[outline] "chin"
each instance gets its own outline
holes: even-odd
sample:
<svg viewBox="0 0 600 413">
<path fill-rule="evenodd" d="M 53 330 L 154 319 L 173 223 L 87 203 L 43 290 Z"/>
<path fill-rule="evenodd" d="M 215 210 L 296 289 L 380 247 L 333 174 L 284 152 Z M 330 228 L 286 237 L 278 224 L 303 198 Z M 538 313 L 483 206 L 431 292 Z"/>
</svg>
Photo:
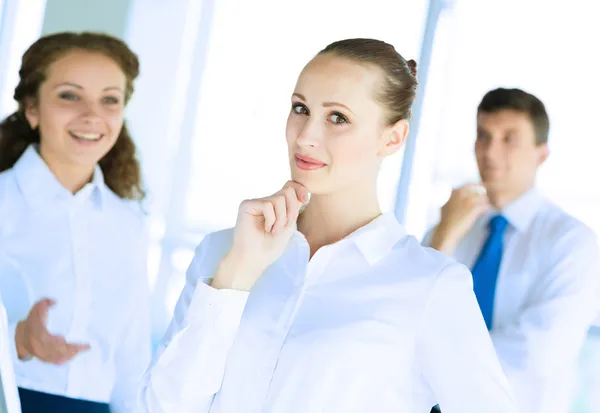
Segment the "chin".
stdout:
<svg viewBox="0 0 600 413">
<path fill-rule="evenodd" d="M 87 152 L 80 152 L 71 154 L 69 157 L 72 163 L 84 167 L 95 167 L 101 159 L 105 157 L 108 151 L 91 151 Z"/>
<path fill-rule="evenodd" d="M 489 180 L 484 180 L 483 183 L 487 191 L 491 193 L 496 192 L 502 191 L 505 189 L 506 185 L 500 180 L 495 180 L 491 179 Z"/>
<path fill-rule="evenodd" d="M 291 180 L 292 180 L 302 185 L 307 188 L 310 192 L 312 192 L 312 188 L 310 187 L 314 187 L 314 179 L 310 179 L 304 174 L 300 173 L 296 171 L 292 171 L 291 176 Z"/>
<path fill-rule="evenodd" d="M 302 185 L 312 194 L 322 194 L 327 193 L 327 191 L 324 184 L 323 179 L 310 178 L 306 176 L 307 175 L 297 171 L 296 172 L 292 172 L 291 177 L 292 180 Z"/>
</svg>

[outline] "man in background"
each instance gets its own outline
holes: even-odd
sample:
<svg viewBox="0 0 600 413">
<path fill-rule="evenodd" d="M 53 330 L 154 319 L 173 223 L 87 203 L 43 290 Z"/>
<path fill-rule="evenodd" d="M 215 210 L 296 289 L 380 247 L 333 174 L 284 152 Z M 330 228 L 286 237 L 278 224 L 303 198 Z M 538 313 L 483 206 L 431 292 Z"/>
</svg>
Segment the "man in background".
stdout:
<svg viewBox="0 0 600 413">
<path fill-rule="evenodd" d="M 472 269 L 475 293 L 502 365 L 516 396 L 521 411 L 525 413 L 569 413 L 573 404 L 578 358 L 589 328 L 598 312 L 600 293 L 600 257 L 596 238 L 592 230 L 545 198 L 535 188 L 536 172 L 548 156 L 549 119 L 543 103 L 537 97 L 518 89 L 497 89 L 486 93 L 478 107 L 475 152 L 481 183 L 456 189 L 441 211 L 441 222 L 426 236 L 425 243 L 438 250 L 452 256 Z"/>
</svg>

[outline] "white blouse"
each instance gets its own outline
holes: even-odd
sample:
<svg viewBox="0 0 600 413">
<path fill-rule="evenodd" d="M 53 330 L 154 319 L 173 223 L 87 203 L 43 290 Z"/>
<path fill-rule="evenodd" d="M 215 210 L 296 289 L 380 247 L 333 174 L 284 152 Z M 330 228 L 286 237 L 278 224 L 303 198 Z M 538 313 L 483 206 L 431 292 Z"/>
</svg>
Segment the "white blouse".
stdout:
<svg viewBox="0 0 600 413">
<path fill-rule="evenodd" d="M 471 275 L 467 269 L 436 252 L 421 246 L 414 237 L 408 236 L 392 214 L 385 214 L 341 241 L 322 248 L 309 260 L 309 244 L 300 233 L 296 232 L 284 254 L 264 273 L 250 293 L 214 289 L 206 284 L 231 246 L 233 232 L 228 230 L 210 234 L 201 244 L 187 273 L 187 283 L 177 305 L 174 318 L 147 374 L 140 398 L 141 410 L 154 413 L 304 413 L 308 412 L 347 413 L 427 413 L 438 402 L 445 413 L 511 413 L 515 411 L 512 395 L 497 359 L 472 289 Z"/>
<path fill-rule="evenodd" d="M 0 292 L 7 311 L 16 379 L 19 386 L 32 390 L 74 398 L 109 403 L 114 413 L 130 412 L 136 403 L 137 385 L 150 360 L 151 343 L 149 323 L 149 306 L 146 265 L 147 249 L 145 226 L 140 212 L 116 196 L 105 184 L 100 168 L 96 168 L 93 180 L 74 196 L 63 187 L 41 158 L 34 146 L 30 146 L 13 168 L 0 174 Z M 48 328 L 51 333 L 64 336 L 68 342 L 87 343 L 92 347 L 64 365 L 53 365 L 36 360 L 18 361 L 14 341 L 15 328 L 18 321 L 26 318 L 30 307 L 44 297 L 55 299 L 58 304 L 49 311 Z"/>
</svg>

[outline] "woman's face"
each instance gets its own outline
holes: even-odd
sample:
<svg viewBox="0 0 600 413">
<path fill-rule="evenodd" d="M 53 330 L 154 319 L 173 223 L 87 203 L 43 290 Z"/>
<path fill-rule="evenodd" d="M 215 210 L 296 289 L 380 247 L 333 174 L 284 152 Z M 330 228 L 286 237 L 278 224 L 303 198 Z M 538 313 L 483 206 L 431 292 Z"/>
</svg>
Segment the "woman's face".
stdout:
<svg viewBox="0 0 600 413">
<path fill-rule="evenodd" d="M 26 116 L 32 128 L 39 128 L 40 136 L 40 153 L 47 162 L 83 167 L 93 167 L 114 145 L 123 126 L 123 118 L 126 76 L 116 62 L 103 54 L 79 50 L 67 53 L 48 67 L 45 80 L 40 86 L 36 100 L 29 101 L 26 110 Z"/>
<path fill-rule="evenodd" d="M 329 55 L 319 55 L 308 64 L 300 75 L 292 99 L 292 107 L 287 121 L 286 134 L 289 152 L 292 179 L 304 185 L 314 194 L 329 194 L 356 186 L 375 185 L 381 158 L 394 152 L 402 146 L 404 129 L 408 130 L 408 124 L 386 127 L 385 122 L 385 111 L 375 99 L 376 90 L 382 81 L 382 73 L 379 68 L 355 63 L 350 60 Z"/>
</svg>

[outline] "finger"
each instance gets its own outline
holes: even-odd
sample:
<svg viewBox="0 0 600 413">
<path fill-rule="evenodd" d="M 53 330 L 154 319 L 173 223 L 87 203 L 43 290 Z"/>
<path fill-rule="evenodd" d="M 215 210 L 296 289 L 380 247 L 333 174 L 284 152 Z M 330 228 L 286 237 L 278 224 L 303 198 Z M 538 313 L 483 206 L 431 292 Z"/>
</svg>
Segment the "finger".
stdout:
<svg viewBox="0 0 600 413">
<path fill-rule="evenodd" d="M 488 201 L 486 196 L 480 196 L 472 195 L 467 198 L 465 198 L 465 206 L 468 208 L 473 209 L 488 205 Z"/>
<path fill-rule="evenodd" d="M 76 344 L 66 343 L 64 347 L 61 350 L 61 355 L 59 359 L 59 363 L 63 363 L 71 360 L 80 353 L 89 349 L 89 345 Z"/>
<path fill-rule="evenodd" d="M 293 187 L 289 186 L 281 191 L 285 198 L 286 204 L 287 214 L 286 223 L 285 227 L 289 227 L 295 223 L 297 219 L 301 206 L 304 204 L 298 199 L 296 191 Z"/>
<path fill-rule="evenodd" d="M 70 345 L 75 347 L 75 349 L 77 352 L 78 353 L 90 350 L 91 348 L 92 347 L 88 344 L 70 344 Z"/>
<path fill-rule="evenodd" d="M 472 184 L 468 184 L 462 187 L 461 189 L 461 193 L 466 196 L 479 196 L 486 195 L 487 192 L 485 186 L 480 183 L 474 183 Z"/>
<path fill-rule="evenodd" d="M 39 349 L 37 353 L 37 357 L 46 362 L 53 363 L 58 363 L 61 359 L 63 357 L 62 350 L 66 343 L 66 340 L 61 336 L 54 336 L 48 333 L 41 337 L 39 343 Z"/>
<path fill-rule="evenodd" d="M 283 194 L 280 193 L 270 198 L 270 200 L 273 206 L 275 214 L 275 222 L 271 231 L 274 235 L 287 225 L 287 210 L 286 199 Z"/>
<path fill-rule="evenodd" d="M 284 190 L 286 187 L 290 187 L 294 189 L 296 193 L 297 198 L 300 202 L 307 205 L 310 199 L 310 194 L 307 188 L 301 184 L 295 181 L 289 180 L 284 186 Z"/>
<path fill-rule="evenodd" d="M 265 201 L 260 201 L 260 209 L 264 217 L 264 229 L 267 233 L 271 232 L 276 220 L 276 217 L 273 205 L 271 202 Z"/>
<path fill-rule="evenodd" d="M 44 325 L 46 324 L 49 311 L 49 309 L 55 305 L 56 301 L 48 298 L 44 298 L 36 303 L 31 310 L 31 314 L 38 318 L 40 322 Z"/>
<path fill-rule="evenodd" d="M 474 197 L 476 201 L 479 205 L 486 205 L 486 206 L 490 204 L 490 201 L 487 195 L 488 194 L 483 194 L 480 196 Z"/>
<path fill-rule="evenodd" d="M 91 347 L 87 344 L 78 344 L 66 342 L 65 338 L 61 336 L 50 336 L 46 341 L 47 355 L 48 361 L 57 364 L 61 364 L 72 359 L 74 357 L 81 352 L 89 349 Z"/>
<path fill-rule="evenodd" d="M 491 204 L 487 198 L 486 198 L 477 203 L 478 204 L 474 207 L 479 211 L 482 212 L 486 211 L 491 208 Z"/>
</svg>

